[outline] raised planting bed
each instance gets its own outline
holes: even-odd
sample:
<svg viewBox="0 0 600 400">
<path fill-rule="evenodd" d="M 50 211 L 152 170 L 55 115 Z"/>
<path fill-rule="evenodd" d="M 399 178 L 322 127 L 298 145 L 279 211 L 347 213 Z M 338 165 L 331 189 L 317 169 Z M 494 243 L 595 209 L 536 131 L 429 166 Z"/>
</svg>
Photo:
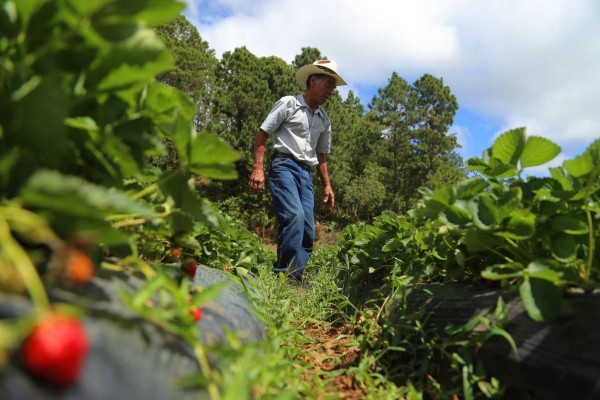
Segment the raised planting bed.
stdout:
<svg viewBox="0 0 600 400">
<path fill-rule="evenodd" d="M 53 302 L 75 304 L 82 306 L 86 313 L 82 320 L 89 343 L 89 350 L 85 358 L 79 379 L 74 385 L 64 388 L 57 388 L 42 382 L 25 371 L 19 350 L 9 355 L 8 363 L 0 374 L 0 399 L 5 400 L 64 400 L 145 399 L 149 400 L 209 398 L 208 394 L 202 389 L 183 389 L 176 387 L 177 380 L 200 372 L 199 364 L 193 349 L 177 336 L 142 318 L 124 305 L 119 292 L 124 291 L 135 294 L 145 281 L 137 274 L 103 270 L 87 285 L 73 288 L 57 287 L 50 289 L 49 294 Z M 227 331 L 244 343 L 255 342 L 265 339 L 266 326 L 251 309 L 251 303 L 247 296 L 247 289 L 222 271 L 198 265 L 191 287 L 208 287 L 221 284 L 226 285 L 219 295 L 202 305 L 202 318 L 196 322 L 200 342 L 206 346 L 227 345 Z M 31 304 L 22 297 L 0 293 L 0 319 L 9 319 L 29 312 Z M 211 359 L 211 363 L 218 367 L 219 360 Z M 251 288 L 250 281 L 244 281 L 246 287 Z"/>
<path fill-rule="evenodd" d="M 503 289 L 491 289 L 481 285 L 449 284 L 429 284 L 413 287 L 407 295 L 408 310 L 422 310 L 426 327 L 442 334 L 447 325 L 462 326 L 478 314 L 495 321 L 494 312 L 499 295 L 506 302 L 507 322 L 504 328 L 512 337 L 517 347 L 517 355 L 512 349 L 508 341 L 500 336 L 491 336 L 475 354 L 484 364 L 489 372 L 509 387 L 510 399 L 600 399 L 600 293 L 567 293 L 566 298 L 567 309 L 561 318 L 547 323 L 536 322 L 528 316 L 518 295 Z"/>
</svg>

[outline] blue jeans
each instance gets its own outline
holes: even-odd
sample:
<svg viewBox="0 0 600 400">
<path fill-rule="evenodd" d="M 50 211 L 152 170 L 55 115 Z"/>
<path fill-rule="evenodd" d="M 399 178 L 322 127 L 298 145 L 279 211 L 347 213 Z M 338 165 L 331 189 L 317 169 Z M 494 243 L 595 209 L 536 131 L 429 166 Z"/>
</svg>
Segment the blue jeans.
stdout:
<svg viewBox="0 0 600 400">
<path fill-rule="evenodd" d="M 282 272 L 297 279 L 301 278 L 312 251 L 315 237 L 314 210 L 314 197 L 312 175 L 310 167 L 303 165 L 292 159 L 284 158 L 273 158 L 269 170 L 269 181 L 274 204 L 274 210 L 278 221 L 277 246 L 277 261 L 273 272 Z"/>
</svg>

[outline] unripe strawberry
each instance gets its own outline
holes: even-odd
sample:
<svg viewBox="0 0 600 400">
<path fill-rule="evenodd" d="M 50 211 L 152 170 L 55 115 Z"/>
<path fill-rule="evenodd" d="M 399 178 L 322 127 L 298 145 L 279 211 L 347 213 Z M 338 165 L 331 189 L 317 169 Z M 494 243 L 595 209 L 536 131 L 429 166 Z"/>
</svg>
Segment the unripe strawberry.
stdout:
<svg viewBox="0 0 600 400">
<path fill-rule="evenodd" d="M 71 247 L 67 252 L 65 263 L 65 277 L 70 281 L 77 284 L 84 284 L 89 282 L 93 277 L 95 273 L 95 267 L 89 255 L 82 251 Z"/>
<path fill-rule="evenodd" d="M 89 345 L 85 330 L 80 322 L 73 318 L 57 315 L 53 315 L 44 319 L 35 327 L 30 335 L 25 341 L 21 349 L 21 356 L 25 368 L 35 377 L 57 387 L 66 387 L 76 383 L 79 377 L 84 359 L 88 351 Z"/>
</svg>

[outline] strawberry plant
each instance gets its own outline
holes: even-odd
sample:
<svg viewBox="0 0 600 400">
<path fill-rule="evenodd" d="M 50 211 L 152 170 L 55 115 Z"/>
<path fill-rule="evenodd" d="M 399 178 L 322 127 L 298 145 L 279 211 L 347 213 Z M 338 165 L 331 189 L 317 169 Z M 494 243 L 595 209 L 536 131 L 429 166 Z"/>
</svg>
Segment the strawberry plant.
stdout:
<svg viewBox="0 0 600 400">
<path fill-rule="evenodd" d="M 533 177 L 524 180 L 520 177 L 524 169 L 546 163 L 558 154 L 560 148 L 548 140 L 534 136 L 527 137 L 524 129 L 516 129 L 507 132 L 498 138 L 492 147 L 485 152 L 483 159 L 469 159 L 467 166 L 481 175 L 453 186 L 426 192 L 422 203 L 415 213 L 423 220 L 432 220 L 447 233 L 448 238 L 455 243 L 461 261 L 459 265 L 464 271 L 486 279 L 501 280 L 518 287 L 523 302 L 531 318 L 541 321 L 558 317 L 562 311 L 562 296 L 567 287 L 580 287 L 586 290 L 597 287 L 599 277 L 597 250 L 600 238 L 597 222 L 599 211 L 600 141 L 596 141 L 581 155 L 571 160 L 564 161 L 561 167 L 550 168 L 550 177 L 541 178 Z M 447 262 L 443 267 L 451 267 Z"/>
<path fill-rule="evenodd" d="M 448 242 L 446 236 L 439 233 L 431 223 L 421 223 L 412 215 L 399 215 L 387 210 L 374 219 L 372 224 L 349 225 L 343 233 L 339 245 L 339 259 L 349 264 L 349 268 L 338 271 L 338 279 L 345 292 L 356 306 L 367 300 L 380 297 L 390 291 L 395 277 L 406 275 L 412 276 L 416 279 L 430 282 L 451 279 L 439 266 L 442 262 L 455 263 L 455 250 L 452 242 Z"/>
<path fill-rule="evenodd" d="M 485 151 L 483 158 L 470 159 L 466 165 L 480 175 L 449 186 L 433 190 L 423 189 L 423 198 L 418 207 L 404 217 L 385 212 L 370 225 L 349 226 L 342 237 L 340 254 L 353 268 L 341 272 L 340 278 L 349 291 L 357 286 L 349 282 L 364 282 L 371 288 L 389 288 L 390 277 L 407 274 L 427 282 L 436 281 L 493 280 L 517 287 L 530 317 L 539 321 L 553 319 L 562 314 L 562 296 L 569 287 L 579 287 L 585 290 L 596 289 L 600 278 L 598 249 L 600 238 L 598 227 L 600 180 L 600 141 L 596 141 L 580 156 L 563 162 L 561 167 L 550 168 L 550 177 L 520 178 L 525 168 L 542 165 L 555 157 L 561 149 L 549 140 L 535 136 L 527 137 L 524 129 L 514 129 L 500 136 L 491 148 Z M 361 289 L 356 295 L 365 294 Z"/>
<path fill-rule="evenodd" d="M 550 321 L 566 313 L 565 296 L 568 292 L 588 292 L 597 289 L 600 282 L 599 257 L 600 233 L 597 222 L 600 217 L 600 141 L 594 141 L 584 153 L 549 170 L 549 177 L 521 177 L 527 168 L 543 165 L 558 155 L 561 149 L 547 139 L 526 135 L 524 128 L 505 132 L 480 158 L 469 160 L 466 165 L 478 175 L 454 185 L 422 190 L 423 198 L 415 209 L 402 216 L 386 211 L 371 224 L 350 225 L 343 233 L 336 256 L 342 264 L 337 273 L 338 285 L 353 303 L 345 309 L 360 313 L 359 321 L 365 321 L 365 357 L 370 353 L 380 361 L 388 376 L 401 380 L 412 379 L 434 397 L 447 391 L 453 383 L 437 381 L 434 375 L 448 367 L 458 374 L 451 375 L 454 384 L 460 376 L 464 398 L 473 398 L 481 394 L 495 399 L 504 392 L 497 379 L 489 378 L 475 354 L 491 334 L 503 336 L 515 351 L 515 343 L 507 332 L 485 319 L 477 317 L 461 328 L 446 326 L 445 335 L 433 334 L 425 322 L 428 317 L 407 309 L 406 291 L 424 283 L 476 282 L 492 290 L 500 285 L 509 292 L 517 292 L 530 318 L 536 321 Z M 507 314 L 499 297 L 496 318 L 500 324 Z M 482 334 L 472 329 L 477 325 L 486 327 Z"/>
</svg>

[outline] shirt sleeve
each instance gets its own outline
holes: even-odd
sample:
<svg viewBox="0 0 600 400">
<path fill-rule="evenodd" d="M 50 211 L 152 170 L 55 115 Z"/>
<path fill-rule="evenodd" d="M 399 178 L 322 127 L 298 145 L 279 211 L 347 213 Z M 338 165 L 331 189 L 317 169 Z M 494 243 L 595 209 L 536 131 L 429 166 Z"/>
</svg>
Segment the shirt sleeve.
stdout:
<svg viewBox="0 0 600 400">
<path fill-rule="evenodd" d="M 282 123 L 284 121 L 288 118 L 292 109 L 292 102 L 294 98 L 292 95 L 283 97 L 275 103 L 272 109 L 262 124 L 260 128 L 264 131 L 270 135 L 272 135 Z"/>
<path fill-rule="evenodd" d="M 318 139 L 317 144 L 315 149 L 317 153 L 322 153 L 329 154 L 331 151 L 331 124 L 328 117 L 326 117 L 325 128 L 321 134 Z"/>
</svg>

